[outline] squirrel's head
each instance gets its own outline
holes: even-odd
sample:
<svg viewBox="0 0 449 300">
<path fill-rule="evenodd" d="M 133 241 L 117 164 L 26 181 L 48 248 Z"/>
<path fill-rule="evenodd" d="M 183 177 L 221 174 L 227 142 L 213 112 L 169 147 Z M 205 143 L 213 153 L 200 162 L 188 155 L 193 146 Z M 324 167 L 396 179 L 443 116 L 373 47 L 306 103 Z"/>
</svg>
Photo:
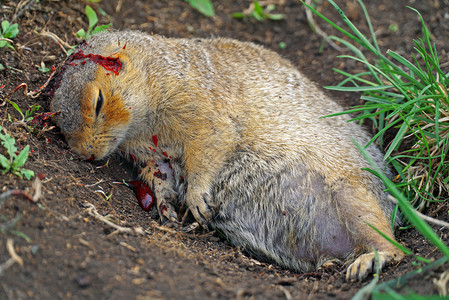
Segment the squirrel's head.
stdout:
<svg viewBox="0 0 449 300">
<path fill-rule="evenodd" d="M 68 144 L 74 152 L 86 159 L 101 159 L 113 152 L 125 138 L 129 125 L 130 114 L 129 108 L 125 106 L 119 90 L 115 76 L 121 76 L 109 70 L 91 56 L 81 54 L 85 57 L 68 59 L 60 85 L 56 91 L 51 103 L 51 110 L 59 113 L 56 118 L 56 123 L 61 129 Z"/>
</svg>

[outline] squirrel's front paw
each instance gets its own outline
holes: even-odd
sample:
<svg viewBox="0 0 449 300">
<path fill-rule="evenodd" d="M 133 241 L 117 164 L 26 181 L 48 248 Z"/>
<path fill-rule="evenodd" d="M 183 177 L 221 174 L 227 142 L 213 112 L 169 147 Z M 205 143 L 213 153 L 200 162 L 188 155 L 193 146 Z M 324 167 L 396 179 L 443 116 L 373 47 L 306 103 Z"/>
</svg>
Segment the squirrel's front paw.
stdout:
<svg viewBox="0 0 449 300">
<path fill-rule="evenodd" d="M 161 219 L 165 217 L 170 222 L 176 225 L 178 222 L 177 218 L 177 214 L 174 207 L 171 203 L 176 203 L 177 199 L 177 193 L 172 190 L 173 189 L 167 188 L 161 188 L 155 187 L 156 201 L 158 212 Z"/>
<path fill-rule="evenodd" d="M 212 198 L 209 194 L 205 193 L 200 194 L 197 196 L 194 195 L 197 193 L 190 193 L 190 195 L 188 191 L 186 201 L 188 205 L 190 210 L 194 217 L 201 226 L 207 229 L 207 226 L 215 210 L 215 206 L 212 202 Z"/>
<path fill-rule="evenodd" d="M 140 177 L 146 181 L 152 187 L 154 195 L 156 199 L 156 205 L 161 221 L 165 218 L 172 223 L 177 224 L 177 214 L 174 207 L 178 204 L 178 193 L 174 190 L 175 186 L 174 174 L 170 166 L 169 161 L 163 160 L 150 160 L 150 162 L 142 166 L 140 170 Z"/>
</svg>

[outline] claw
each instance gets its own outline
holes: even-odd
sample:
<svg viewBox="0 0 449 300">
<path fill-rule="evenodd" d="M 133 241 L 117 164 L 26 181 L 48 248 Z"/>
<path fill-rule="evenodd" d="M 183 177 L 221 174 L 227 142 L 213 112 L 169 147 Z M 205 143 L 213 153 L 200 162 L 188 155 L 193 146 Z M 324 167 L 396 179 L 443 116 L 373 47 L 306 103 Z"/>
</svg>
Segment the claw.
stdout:
<svg viewBox="0 0 449 300">
<path fill-rule="evenodd" d="M 369 274 L 374 272 L 376 264 L 379 263 L 380 268 L 383 268 L 386 263 L 391 260 L 392 256 L 389 252 L 379 252 L 378 255 L 379 260 L 376 261 L 375 253 L 370 253 L 364 254 L 359 257 L 348 267 L 346 275 L 346 281 L 357 281 L 355 280 L 361 281 L 366 278 Z"/>
<path fill-rule="evenodd" d="M 208 224 L 213 214 L 215 208 L 212 202 L 209 194 L 205 193 L 200 193 L 194 190 L 193 190 L 187 192 L 187 197 L 186 201 L 189 208 L 196 221 L 205 229 L 208 229 Z"/>
<path fill-rule="evenodd" d="M 197 206 L 192 209 L 190 209 L 191 212 L 198 224 L 206 230 L 208 230 L 208 227 L 209 221 L 211 217 L 211 209 L 210 211 L 208 207 L 205 210 L 204 208 L 202 209 L 198 206 Z"/>
<path fill-rule="evenodd" d="M 165 217 L 167 220 L 173 223 L 178 223 L 177 219 L 178 220 L 177 214 L 172 204 L 167 201 L 165 197 L 158 197 L 156 198 L 158 211 L 161 218 Z"/>
<path fill-rule="evenodd" d="M 181 227 L 180 230 L 181 231 L 185 233 L 189 233 L 197 229 L 200 225 L 198 222 L 194 222 L 184 227 Z"/>
</svg>

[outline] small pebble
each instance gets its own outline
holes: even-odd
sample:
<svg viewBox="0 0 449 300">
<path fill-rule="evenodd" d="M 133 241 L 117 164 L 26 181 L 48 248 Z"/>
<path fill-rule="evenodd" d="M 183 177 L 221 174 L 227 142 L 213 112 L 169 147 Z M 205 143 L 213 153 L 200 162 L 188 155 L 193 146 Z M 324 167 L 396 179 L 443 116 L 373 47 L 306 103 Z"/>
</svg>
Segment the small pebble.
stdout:
<svg viewBox="0 0 449 300">
<path fill-rule="evenodd" d="M 85 288 L 91 285 L 92 277 L 86 274 L 80 274 L 76 279 L 76 281 L 79 287 L 81 288 Z"/>
</svg>

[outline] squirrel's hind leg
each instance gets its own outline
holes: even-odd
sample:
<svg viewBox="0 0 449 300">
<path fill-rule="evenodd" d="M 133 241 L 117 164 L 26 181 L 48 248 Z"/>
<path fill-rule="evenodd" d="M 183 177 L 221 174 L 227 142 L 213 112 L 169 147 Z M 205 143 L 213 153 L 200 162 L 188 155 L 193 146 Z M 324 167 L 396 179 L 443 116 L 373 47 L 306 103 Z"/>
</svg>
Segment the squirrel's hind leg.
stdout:
<svg viewBox="0 0 449 300">
<path fill-rule="evenodd" d="M 399 261 L 404 257 L 404 253 L 368 225 L 370 225 L 377 229 L 390 239 L 394 240 L 393 232 L 388 218 L 383 211 L 379 202 L 371 191 L 367 190 L 363 187 L 353 188 L 346 186 L 340 192 L 340 201 L 339 205 L 343 216 L 346 216 L 346 225 L 351 233 L 356 245 L 356 252 L 369 252 L 359 256 L 347 269 L 346 278 L 348 281 L 357 280 L 362 280 L 375 270 L 376 260 L 374 249 L 378 252 L 379 263 L 380 269 L 386 264 L 393 261 Z"/>
</svg>

